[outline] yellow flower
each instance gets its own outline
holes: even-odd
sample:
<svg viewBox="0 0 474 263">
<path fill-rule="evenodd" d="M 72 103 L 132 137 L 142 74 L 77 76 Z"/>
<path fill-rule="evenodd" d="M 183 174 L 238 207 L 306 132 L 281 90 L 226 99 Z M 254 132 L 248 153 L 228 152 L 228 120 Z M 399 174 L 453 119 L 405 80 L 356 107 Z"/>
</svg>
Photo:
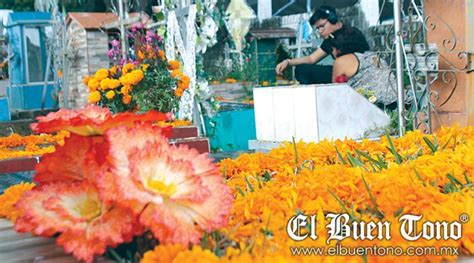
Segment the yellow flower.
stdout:
<svg viewBox="0 0 474 263">
<path fill-rule="evenodd" d="M 114 66 L 110 68 L 109 71 L 111 76 L 115 76 L 113 75 L 117 74 L 117 69 L 118 71 L 117 66 Z"/>
<path fill-rule="evenodd" d="M 371 103 L 375 103 L 377 101 L 377 97 L 373 95 L 368 98 L 368 99 Z"/>
<path fill-rule="evenodd" d="M 103 68 L 100 69 L 95 73 L 94 78 L 98 80 L 96 81 L 100 81 L 108 77 L 109 73 L 107 69 Z"/>
<path fill-rule="evenodd" d="M 235 83 L 238 81 L 236 79 L 232 78 L 228 78 L 224 81 L 227 83 Z"/>
<path fill-rule="evenodd" d="M 88 87 L 89 91 L 95 91 L 99 88 L 100 84 L 100 83 L 97 79 L 93 78 L 88 81 Z"/>
<path fill-rule="evenodd" d="M 108 86 L 106 86 L 110 89 L 114 89 L 118 88 L 121 84 L 119 80 L 115 79 L 109 79 L 108 84 Z"/>
<path fill-rule="evenodd" d="M 113 90 L 109 90 L 105 95 L 107 99 L 111 100 L 112 99 L 115 97 L 115 92 Z"/>
<path fill-rule="evenodd" d="M 0 217 L 5 217 L 13 222 L 15 222 L 18 216 L 20 216 L 22 212 L 18 210 L 15 206 L 16 203 L 21 197 L 24 193 L 32 189 L 36 185 L 33 183 L 22 182 L 19 184 L 13 185 L 6 189 L 2 195 L 0 195 Z"/>
<path fill-rule="evenodd" d="M 100 101 L 101 99 L 101 93 L 98 91 L 94 91 L 90 93 L 88 99 L 89 103 L 96 103 Z"/>
<path fill-rule="evenodd" d="M 106 78 L 100 81 L 100 89 L 102 90 L 106 90 L 108 88 L 109 84 L 109 80 L 111 79 L 108 78 Z"/>
<path fill-rule="evenodd" d="M 142 64 L 141 67 L 142 71 L 146 71 L 148 69 L 149 65 L 150 64 Z"/>
<path fill-rule="evenodd" d="M 174 69 L 176 70 L 172 70 L 170 73 L 171 77 L 174 78 L 178 77 L 184 74 L 178 69 Z"/>
<path fill-rule="evenodd" d="M 262 84 L 262 86 L 269 86 L 270 85 L 269 81 L 263 81 Z"/>
</svg>

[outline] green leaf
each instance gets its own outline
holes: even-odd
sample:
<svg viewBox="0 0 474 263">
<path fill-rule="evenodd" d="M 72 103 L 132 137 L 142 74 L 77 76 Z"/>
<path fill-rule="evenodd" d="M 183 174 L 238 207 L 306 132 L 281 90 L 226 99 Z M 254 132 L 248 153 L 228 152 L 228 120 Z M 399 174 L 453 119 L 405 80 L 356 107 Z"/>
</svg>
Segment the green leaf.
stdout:
<svg viewBox="0 0 474 263">
<path fill-rule="evenodd" d="M 336 199 L 336 200 L 342 208 L 344 211 L 344 212 L 348 214 L 352 220 L 356 220 L 356 218 L 354 214 L 353 214 L 349 211 L 347 209 L 345 205 L 339 197 L 333 192 L 329 189 L 326 190 Z"/>
<path fill-rule="evenodd" d="M 241 197 L 245 197 L 245 194 L 239 186 L 236 186 L 236 190 L 243 196 Z"/>
<path fill-rule="evenodd" d="M 292 136 L 292 141 L 294 149 L 295 160 L 295 164 L 297 167 L 298 163 L 298 159 L 297 146 L 295 140 L 294 136 L 293 138 Z"/>
<path fill-rule="evenodd" d="M 247 185 L 249 188 L 251 192 L 255 192 L 255 191 L 251 183 L 249 182 L 248 177 L 245 177 L 245 182 L 246 180 Z"/>
<path fill-rule="evenodd" d="M 351 153 L 349 151 L 347 154 L 347 157 L 352 167 L 362 167 L 367 170 L 361 160 L 358 158 L 353 157 Z"/>
<path fill-rule="evenodd" d="M 267 182 L 271 180 L 271 174 L 267 171 L 265 171 L 264 174 L 264 182 Z"/>
<path fill-rule="evenodd" d="M 343 165 L 346 165 L 347 163 L 340 152 L 337 147 L 335 147 L 336 149 L 337 154 L 340 160 Z"/>
<path fill-rule="evenodd" d="M 413 167 L 415 174 L 420 181 L 422 182 L 423 186 L 426 186 L 426 184 L 423 179 L 418 172 L 415 167 Z"/>
<path fill-rule="evenodd" d="M 435 142 L 436 144 L 432 143 L 429 139 L 428 137 L 424 136 L 423 139 L 424 141 L 428 146 L 432 152 L 433 154 L 438 150 L 438 146 L 436 142 L 435 140 Z"/>
<path fill-rule="evenodd" d="M 372 166 L 372 164 L 376 166 L 380 171 L 383 169 L 383 163 L 380 162 L 371 157 L 368 153 L 363 152 L 357 149 L 355 149 L 355 150 L 359 157 L 361 156 L 367 159 L 370 163 Z"/>
<path fill-rule="evenodd" d="M 403 211 L 403 207 L 399 208 L 399 209 L 395 211 L 394 216 L 397 217 L 401 215 Z"/>
<path fill-rule="evenodd" d="M 385 133 L 385 134 L 388 140 L 390 147 L 388 149 L 394 156 L 397 164 L 401 164 L 403 161 L 403 159 L 401 155 L 397 152 L 392 140 L 390 136 L 386 130 Z"/>
<path fill-rule="evenodd" d="M 451 183 L 459 185 L 462 189 L 464 186 L 460 181 L 455 178 L 452 174 L 449 173 L 445 176 L 447 176 Z"/>
<path fill-rule="evenodd" d="M 382 219 L 384 217 L 383 212 L 382 214 L 378 208 L 376 201 L 369 187 L 367 182 L 366 182 L 365 178 L 361 173 L 361 176 L 363 180 L 365 186 L 367 190 L 372 203 L 377 214 L 378 217 L 379 215 Z"/>
</svg>

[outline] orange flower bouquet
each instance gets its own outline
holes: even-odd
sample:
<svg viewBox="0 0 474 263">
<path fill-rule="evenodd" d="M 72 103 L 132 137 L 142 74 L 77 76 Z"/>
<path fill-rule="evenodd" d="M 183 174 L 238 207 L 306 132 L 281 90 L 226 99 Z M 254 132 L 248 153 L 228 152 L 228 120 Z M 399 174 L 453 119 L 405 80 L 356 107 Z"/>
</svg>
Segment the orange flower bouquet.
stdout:
<svg viewBox="0 0 474 263">
<path fill-rule="evenodd" d="M 45 154 L 36 168 L 37 172 L 33 179 L 38 185 L 23 194 L 15 206 L 19 209 L 14 228 L 20 232 L 27 232 L 46 237 L 57 236 L 57 243 L 80 260 L 92 262 L 94 257 L 105 253 L 108 248 L 132 241 L 135 236 L 147 235 L 159 240 L 160 244 L 181 244 L 185 246 L 198 243 L 203 233 L 212 231 L 225 225 L 227 216 L 233 198 L 230 190 L 224 183 L 218 169 L 206 155 L 200 155 L 197 151 L 184 147 L 170 146 L 166 139 L 170 132 L 153 123 L 168 120 L 170 115 L 153 111 L 140 115 L 129 113 L 121 113 L 114 115 L 107 109 L 89 105 L 86 109 L 77 111 L 63 110 L 39 118 L 39 123 L 32 125 L 34 132 L 52 132 L 64 129 L 72 133 L 54 153 Z"/>
</svg>

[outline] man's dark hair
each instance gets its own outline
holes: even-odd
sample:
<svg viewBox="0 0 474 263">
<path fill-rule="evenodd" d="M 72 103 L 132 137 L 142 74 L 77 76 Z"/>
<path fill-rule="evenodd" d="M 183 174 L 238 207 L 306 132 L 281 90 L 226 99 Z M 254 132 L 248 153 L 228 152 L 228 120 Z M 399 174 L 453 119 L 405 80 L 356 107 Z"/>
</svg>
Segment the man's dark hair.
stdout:
<svg viewBox="0 0 474 263">
<path fill-rule="evenodd" d="M 343 27 L 332 34 L 332 37 L 328 38 L 330 45 L 341 52 L 337 55 L 340 56 L 357 52 L 362 53 L 371 49 L 364 35 L 361 31 L 354 27 Z"/>
<path fill-rule="evenodd" d="M 314 12 L 309 21 L 311 25 L 314 25 L 318 19 L 328 19 L 328 21 L 332 24 L 333 24 L 337 23 L 338 19 L 336 11 L 333 7 L 324 5 L 321 6 L 321 7 Z"/>
</svg>

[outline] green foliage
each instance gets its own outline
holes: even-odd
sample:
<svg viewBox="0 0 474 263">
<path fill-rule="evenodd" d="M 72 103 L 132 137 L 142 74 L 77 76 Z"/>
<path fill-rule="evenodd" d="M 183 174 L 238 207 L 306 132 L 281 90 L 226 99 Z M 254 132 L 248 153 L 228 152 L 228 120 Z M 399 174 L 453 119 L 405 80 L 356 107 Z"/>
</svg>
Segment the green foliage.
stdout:
<svg viewBox="0 0 474 263">
<path fill-rule="evenodd" d="M 10 9 L 16 11 L 35 11 L 34 8 L 34 0 L 4 0 L 0 1 L 0 9 Z"/>
<path fill-rule="evenodd" d="M 145 71 L 144 77 L 137 88 L 132 93 L 138 105 L 140 105 L 140 111 L 145 112 L 153 109 L 162 112 L 173 112 L 178 109 L 179 97 L 175 96 L 174 90 L 177 80 L 171 77 L 166 67 L 166 64 L 156 59 L 154 60 L 148 60 L 144 62 L 152 63 L 150 65 L 149 70 Z"/>
</svg>

